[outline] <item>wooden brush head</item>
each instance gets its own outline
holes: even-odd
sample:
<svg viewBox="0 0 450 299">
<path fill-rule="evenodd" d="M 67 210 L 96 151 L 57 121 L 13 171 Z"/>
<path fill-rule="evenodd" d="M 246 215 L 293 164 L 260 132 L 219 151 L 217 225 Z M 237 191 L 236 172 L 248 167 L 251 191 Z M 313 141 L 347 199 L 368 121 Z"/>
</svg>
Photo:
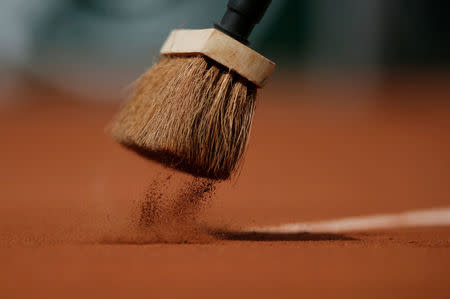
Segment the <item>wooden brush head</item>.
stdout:
<svg viewBox="0 0 450 299">
<path fill-rule="evenodd" d="M 135 93 L 117 117 L 113 125 L 112 134 L 117 141 L 140 154 L 174 168 L 180 169 L 194 175 L 219 180 L 228 179 L 237 169 L 247 146 L 255 107 L 257 87 L 263 87 L 275 67 L 274 63 L 231 37 L 215 29 L 202 30 L 176 30 L 172 32 L 162 48 L 160 61 L 137 81 Z"/>
<path fill-rule="evenodd" d="M 165 42 L 161 49 L 161 54 L 168 56 L 183 56 L 202 55 L 211 59 L 228 69 L 238 74 L 255 85 L 260 88 L 264 87 L 275 68 L 275 63 L 238 41 L 218 30 L 211 28 L 212 29 L 188 30 L 173 30 Z"/>
</svg>

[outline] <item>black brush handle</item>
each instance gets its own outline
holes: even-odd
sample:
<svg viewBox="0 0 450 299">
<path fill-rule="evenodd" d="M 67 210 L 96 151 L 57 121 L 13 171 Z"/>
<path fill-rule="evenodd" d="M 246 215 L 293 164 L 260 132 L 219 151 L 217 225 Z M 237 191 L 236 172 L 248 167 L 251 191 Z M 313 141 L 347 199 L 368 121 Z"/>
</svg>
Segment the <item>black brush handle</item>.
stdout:
<svg viewBox="0 0 450 299">
<path fill-rule="evenodd" d="M 230 36 L 244 44 L 249 45 L 248 38 L 256 24 L 260 22 L 272 0 L 229 0 L 227 6 L 227 10 L 220 23 L 214 25 L 216 29 L 220 30 Z"/>
</svg>

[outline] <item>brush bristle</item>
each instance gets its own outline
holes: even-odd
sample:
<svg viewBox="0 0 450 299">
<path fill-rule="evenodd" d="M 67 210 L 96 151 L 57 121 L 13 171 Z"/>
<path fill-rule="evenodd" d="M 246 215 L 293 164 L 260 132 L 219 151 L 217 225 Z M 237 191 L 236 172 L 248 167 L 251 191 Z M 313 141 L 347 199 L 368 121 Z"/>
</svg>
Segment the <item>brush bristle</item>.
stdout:
<svg viewBox="0 0 450 299">
<path fill-rule="evenodd" d="M 203 56 L 193 57 L 162 57 L 158 63 L 139 79 L 134 94 L 118 115 L 112 127 L 112 135 L 117 141 L 141 154 L 175 168 L 181 169 L 195 175 L 215 179 L 228 179 L 237 168 L 247 145 L 255 107 L 256 87 L 236 74 L 225 69 Z"/>
</svg>

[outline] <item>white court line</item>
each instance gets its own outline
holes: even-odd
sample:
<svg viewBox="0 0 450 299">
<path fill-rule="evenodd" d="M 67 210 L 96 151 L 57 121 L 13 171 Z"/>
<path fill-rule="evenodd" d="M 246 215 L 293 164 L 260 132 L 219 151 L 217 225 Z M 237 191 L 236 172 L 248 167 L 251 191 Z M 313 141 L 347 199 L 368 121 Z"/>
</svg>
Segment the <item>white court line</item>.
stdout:
<svg viewBox="0 0 450 299">
<path fill-rule="evenodd" d="M 250 228 L 244 231 L 250 232 L 269 233 L 288 233 L 311 232 L 329 232 L 334 233 L 338 232 L 361 231 L 381 229 L 396 228 L 422 227 L 441 226 L 450 226 L 450 207 L 438 208 L 423 210 L 410 211 L 396 214 L 385 214 L 353 217 L 324 221 L 312 222 L 294 223 L 275 226 L 264 226 Z"/>
</svg>

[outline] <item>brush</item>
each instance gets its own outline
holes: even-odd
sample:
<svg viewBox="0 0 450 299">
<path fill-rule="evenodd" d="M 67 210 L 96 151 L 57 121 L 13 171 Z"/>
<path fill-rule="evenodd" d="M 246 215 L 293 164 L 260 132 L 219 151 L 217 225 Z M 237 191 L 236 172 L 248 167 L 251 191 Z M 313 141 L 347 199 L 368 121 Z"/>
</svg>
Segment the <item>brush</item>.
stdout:
<svg viewBox="0 0 450 299">
<path fill-rule="evenodd" d="M 256 24 L 260 21 L 272 0 L 230 0 L 227 5 L 227 10 L 220 23 L 209 29 L 195 30 L 173 30 L 161 48 L 159 61 L 136 82 L 134 93 L 118 114 L 112 124 L 112 136 L 116 141 L 146 157 L 197 176 L 218 180 L 229 179 L 239 166 L 248 143 L 251 125 L 255 108 L 257 89 L 264 86 L 275 67 L 274 63 L 248 47 L 248 38 Z"/>
</svg>

